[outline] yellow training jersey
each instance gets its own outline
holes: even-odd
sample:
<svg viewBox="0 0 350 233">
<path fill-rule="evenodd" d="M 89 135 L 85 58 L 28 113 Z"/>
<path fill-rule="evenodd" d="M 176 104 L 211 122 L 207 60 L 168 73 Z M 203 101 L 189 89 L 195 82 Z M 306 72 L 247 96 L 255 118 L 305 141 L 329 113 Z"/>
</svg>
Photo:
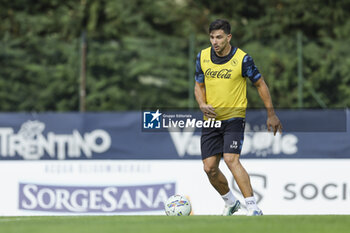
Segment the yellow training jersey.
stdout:
<svg viewBox="0 0 350 233">
<path fill-rule="evenodd" d="M 204 80 L 206 92 L 206 98 L 207 104 L 210 104 L 214 108 L 217 115 L 216 120 L 225 120 L 236 117 L 240 117 L 245 118 L 246 108 L 247 108 L 246 85 L 246 78 L 242 76 L 242 66 L 243 58 L 247 54 L 238 48 L 232 58 L 227 62 L 223 64 L 214 64 L 211 59 L 211 46 L 201 51 L 200 63 L 204 76 Z"/>
</svg>

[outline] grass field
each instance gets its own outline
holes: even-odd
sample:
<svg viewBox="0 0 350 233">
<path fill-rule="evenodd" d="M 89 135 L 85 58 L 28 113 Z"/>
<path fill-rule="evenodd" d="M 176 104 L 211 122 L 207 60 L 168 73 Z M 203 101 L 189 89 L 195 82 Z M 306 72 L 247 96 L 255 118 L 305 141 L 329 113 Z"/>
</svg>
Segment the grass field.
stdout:
<svg viewBox="0 0 350 233">
<path fill-rule="evenodd" d="M 254 217 L 238 216 L 231 216 L 227 217 L 217 216 L 187 216 L 179 217 L 157 216 L 69 216 L 55 217 L 51 216 L 29 217 L 0 217 L 0 233 L 71 233 L 113 233 L 126 233 L 130 232 L 147 233 L 200 233 L 209 232 L 214 233 L 229 232 L 250 233 L 248 232 L 263 233 L 327 233 L 343 233 L 350 232 L 350 216 L 339 215 L 305 216 L 273 216 L 258 216 Z"/>
</svg>

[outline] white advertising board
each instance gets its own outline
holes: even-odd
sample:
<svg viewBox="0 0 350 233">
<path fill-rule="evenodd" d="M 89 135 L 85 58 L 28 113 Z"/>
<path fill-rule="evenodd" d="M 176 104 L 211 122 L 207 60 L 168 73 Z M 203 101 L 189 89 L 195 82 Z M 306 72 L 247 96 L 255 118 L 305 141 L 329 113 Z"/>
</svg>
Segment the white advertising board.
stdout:
<svg viewBox="0 0 350 233">
<path fill-rule="evenodd" d="M 0 161 L 0 216 L 36 215 L 101 214 L 151 214 L 164 215 L 163 209 L 164 201 L 171 195 L 176 193 L 186 195 L 191 201 L 194 214 L 216 215 L 221 213 L 224 203 L 220 196 L 211 186 L 205 174 L 200 160 L 101 160 L 87 161 Z M 312 159 L 308 160 L 286 159 L 280 160 L 276 159 L 260 160 L 241 160 L 251 177 L 251 181 L 260 207 L 266 215 L 273 214 L 350 214 L 350 178 L 349 174 L 350 160 L 322 160 Z M 243 199 L 223 161 L 220 166 L 236 195 L 244 205 Z M 244 208 L 237 214 L 245 214 Z"/>
</svg>

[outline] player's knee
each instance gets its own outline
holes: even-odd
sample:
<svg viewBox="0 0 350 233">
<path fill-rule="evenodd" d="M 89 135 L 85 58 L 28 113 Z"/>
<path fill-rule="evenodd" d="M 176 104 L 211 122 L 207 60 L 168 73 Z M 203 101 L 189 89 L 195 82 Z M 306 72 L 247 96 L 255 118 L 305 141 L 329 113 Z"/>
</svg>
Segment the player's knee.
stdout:
<svg viewBox="0 0 350 233">
<path fill-rule="evenodd" d="M 235 165 L 239 164 L 239 155 L 237 154 L 228 154 L 224 155 L 224 160 L 227 165 Z"/>
<path fill-rule="evenodd" d="M 218 174 L 218 168 L 214 166 L 206 165 L 204 165 L 204 170 L 208 176 L 209 177 L 216 177 Z"/>
</svg>

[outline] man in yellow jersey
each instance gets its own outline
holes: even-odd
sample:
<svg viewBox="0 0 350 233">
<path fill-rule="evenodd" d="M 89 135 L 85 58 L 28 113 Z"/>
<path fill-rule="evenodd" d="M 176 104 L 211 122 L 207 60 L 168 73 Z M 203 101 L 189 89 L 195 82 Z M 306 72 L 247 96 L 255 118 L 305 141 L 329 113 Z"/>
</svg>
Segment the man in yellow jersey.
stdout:
<svg viewBox="0 0 350 233">
<path fill-rule="evenodd" d="M 279 119 L 275 114 L 268 87 L 255 65 L 252 58 L 244 52 L 238 48 L 231 46 L 230 41 L 232 37 L 230 24 L 225 20 L 216 20 L 210 24 L 209 30 L 211 47 L 204 49 L 198 54 L 196 62 L 195 87 L 195 96 L 200 108 L 204 115 L 204 119 L 211 118 L 222 121 L 221 128 L 202 128 L 201 149 L 204 168 L 210 182 L 222 197 L 225 203 L 223 215 L 231 215 L 240 208 L 240 203 L 235 197 L 229 188 L 227 180 L 219 168 L 219 162 L 222 157 L 235 179 L 245 199 L 246 205 L 248 210 L 247 215 L 263 215 L 262 211 L 257 206 L 249 176 L 239 160 L 243 142 L 245 122 L 245 114 L 247 105 L 246 90 L 246 78 L 249 78 L 251 82 L 255 85 L 262 100 L 267 110 L 267 126 L 269 131 L 272 130 L 275 136 L 277 131 L 282 132 L 282 126 Z"/>
</svg>

